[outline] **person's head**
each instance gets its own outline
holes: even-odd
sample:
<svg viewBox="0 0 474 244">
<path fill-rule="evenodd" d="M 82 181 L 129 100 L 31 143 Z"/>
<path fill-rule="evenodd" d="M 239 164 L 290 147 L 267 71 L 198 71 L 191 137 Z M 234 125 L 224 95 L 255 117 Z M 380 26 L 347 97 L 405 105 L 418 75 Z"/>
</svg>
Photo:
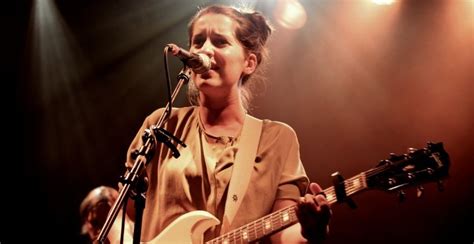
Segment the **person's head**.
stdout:
<svg viewBox="0 0 474 244">
<path fill-rule="evenodd" d="M 189 23 L 188 27 L 188 31 L 190 51 L 194 52 L 203 53 L 209 56 L 212 62 L 212 67 L 210 71 L 201 75 L 194 73 L 190 83 L 189 96 L 192 104 L 199 104 L 198 92 L 193 87 L 193 84 L 202 94 L 213 96 L 228 96 L 230 92 L 238 90 L 241 97 L 245 109 L 247 109 L 250 98 L 249 85 L 253 80 L 258 67 L 262 64 L 267 54 L 265 44 L 272 31 L 271 27 L 264 16 L 258 12 L 246 12 L 233 7 L 217 5 L 213 5 L 202 9 L 196 13 Z"/>
<path fill-rule="evenodd" d="M 90 191 L 80 204 L 80 214 L 81 218 L 82 226 L 81 234 L 88 236 L 90 240 L 95 240 L 98 236 L 103 224 L 104 224 L 110 209 L 113 204 L 118 196 L 118 191 L 113 188 L 105 186 L 99 186 Z"/>
</svg>

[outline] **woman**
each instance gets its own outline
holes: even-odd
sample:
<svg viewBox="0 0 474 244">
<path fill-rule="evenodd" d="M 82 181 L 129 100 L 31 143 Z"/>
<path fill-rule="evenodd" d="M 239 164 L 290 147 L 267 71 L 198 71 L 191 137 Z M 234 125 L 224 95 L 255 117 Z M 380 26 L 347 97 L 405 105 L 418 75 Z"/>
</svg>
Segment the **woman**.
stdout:
<svg viewBox="0 0 474 244">
<path fill-rule="evenodd" d="M 160 144 L 146 169 L 149 183 L 142 227 L 142 241 L 149 241 L 159 234 L 177 218 L 186 213 L 197 210 L 204 210 L 212 214 L 222 221 L 225 214 L 225 207 L 228 187 L 232 177 L 236 153 L 241 150 L 240 137 L 246 118 L 250 93 L 248 88 L 255 73 L 265 57 L 265 44 L 271 32 L 271 28 L 264 17 L 258 12 L 247 13 L 231 7 L 213 5 L 200 10 L 190 22 L 188 28 L 190 52 L 206 54 L 210 59 L 213 67 L 207 72 L 202 74 L 192 74 L 189 90 L 189 96 L 193 106 L 173 109 L 171 116 L 164 128 L 183 141 L 188 147 L 178 147 L 181 155 L 178 159 L 173 158 L 169 149 Z M 264 119 L 255 161 L 251 170 L 250 182 L 233 221 L 225 228 L 219 225 L 206 231 L 204 238 L 208 240 L 253 221 L 281 208 L 298 204 L 297 213 L 300 224 L 296 224 L 271 236 L 273 242 L 290 242 L 318 241 L 324 239 L 330 215 L 330 209 L 325 198 L 317 184 L 312 183 L 310 187 L 313 194 L 305 194 L 308 186 L 308 180 L 299 156 L 299 146 L 295 132 L 287 124 Z M 141 146 L 143 131 L 156 123 L 164 109 L 159 109 L 147 117 L 130 146 L 126 165 L 129 169 L 134 163 L 132 152 Z"/>
</svg>

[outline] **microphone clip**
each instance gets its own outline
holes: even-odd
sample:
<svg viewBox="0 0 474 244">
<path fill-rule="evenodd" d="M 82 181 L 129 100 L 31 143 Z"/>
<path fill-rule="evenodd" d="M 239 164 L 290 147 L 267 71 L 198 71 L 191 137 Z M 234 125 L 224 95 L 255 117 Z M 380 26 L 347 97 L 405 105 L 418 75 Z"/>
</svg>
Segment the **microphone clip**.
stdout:
<svg viewBox="0 0 474 244">
<path fill-rule="evenodd" d="M 171 150 L 172 154 L 173 157 L 177 158 L 181 155 L 180 154 L 177 148 L 173 143 L 173 141 L 176 141 L 176 143 L 186 148 L 186 144 L 166 130 L 164 128 L 160 127 L 153 126 L 152 129 L 154 133 L 157 140 L 165 144 Z"/>
</svg>

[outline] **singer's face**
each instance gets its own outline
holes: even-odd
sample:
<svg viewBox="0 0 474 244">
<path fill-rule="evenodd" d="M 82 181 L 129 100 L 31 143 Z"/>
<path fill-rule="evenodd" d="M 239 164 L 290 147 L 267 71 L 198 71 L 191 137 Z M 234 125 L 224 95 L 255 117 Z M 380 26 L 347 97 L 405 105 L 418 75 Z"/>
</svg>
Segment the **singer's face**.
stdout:
<svg viewBox="0 0 474 244">
<path fill-rule="evenodd" d="M 203 53 L 207 55 L 211 58 L 212 66 L 211 70 L 203 74 L 193 74 L 192 78 L 198 88 L 203 95 L 217 98 L 222 97 L 229 97 L 233 94 L 239 94 L 234 92 L 238 92 L 240 79 L 243 74 L 250 74 L 255 70 L 256 58 L 254 54 L 248 54 L 235 36 L 235 31 L 238 24 L 230 17 L 220 14 L 206 14 L 198 19 L 194 24 L 192 31 L 191 44 L 190 52 Z"/>
</svg>

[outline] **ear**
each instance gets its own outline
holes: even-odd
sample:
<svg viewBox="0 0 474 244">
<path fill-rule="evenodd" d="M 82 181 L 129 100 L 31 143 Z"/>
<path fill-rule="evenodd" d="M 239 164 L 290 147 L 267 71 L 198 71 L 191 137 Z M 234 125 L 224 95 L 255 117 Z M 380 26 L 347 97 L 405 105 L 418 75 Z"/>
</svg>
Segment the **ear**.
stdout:
<svg viewBox="0 0 474 244">
<path fill-rule="evenodd" d="M 250 53 L 246 58 L 245 65 L 243 72 L 244 74 L 249 75 L 253 73 L 256 69 L 257 65 L 258 64 L 256 55 L 254 53 Z"/>
</svg>

